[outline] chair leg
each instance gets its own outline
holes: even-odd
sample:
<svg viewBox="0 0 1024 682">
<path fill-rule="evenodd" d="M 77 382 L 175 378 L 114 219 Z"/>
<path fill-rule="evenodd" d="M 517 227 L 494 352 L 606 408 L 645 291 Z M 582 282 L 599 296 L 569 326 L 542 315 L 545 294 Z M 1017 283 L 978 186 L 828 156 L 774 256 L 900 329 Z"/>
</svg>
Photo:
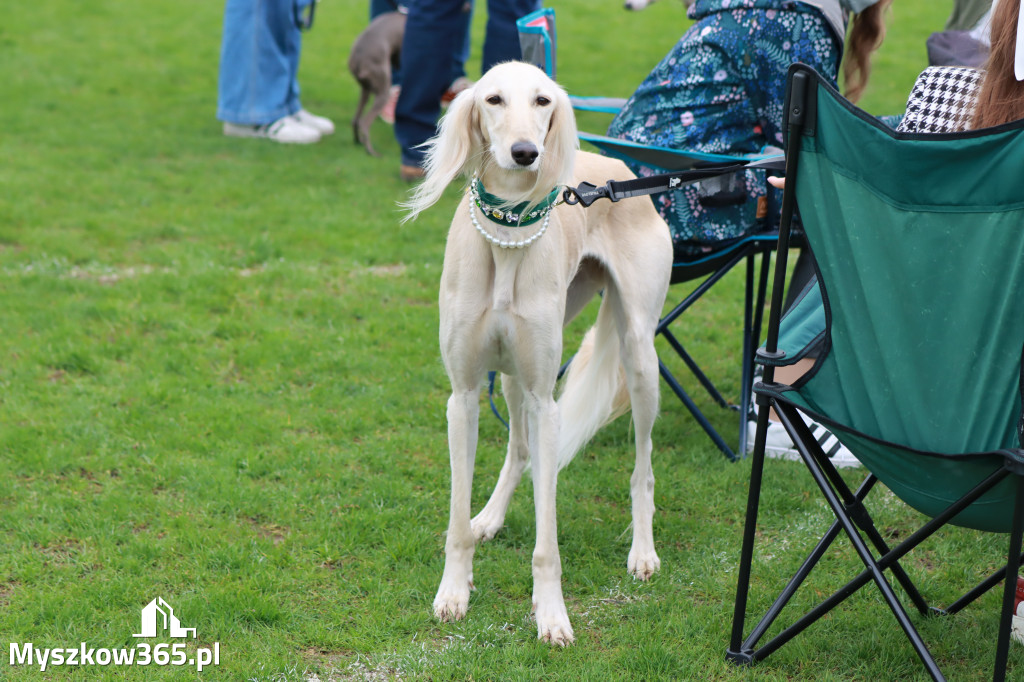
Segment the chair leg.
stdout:
<svg viewBox="0 0 1024 682">
<path fill-rule="evenodd" d="M 722 437 L 671 373 L 665 364 L 659 358 L 659 370 L 662 377 L 698 423 L 724 455 L 731 461 L 735 461 L 739 458 L 729 447 Z"/>
<path fill-rule="evenodd" d="M 727 660 L 739 664 L 751 664 L 766 658 L 868 583 L 874 581 L 933 680 L 945 679 L 884 575 L 884 570 L 897 569 L 899 560 L 1011 474 L 1010 469 L 999 469 L 892 549 L 875 558 L 860 535 L 859 528 L 866 533 L 857 506 L 865 497 L 876 480 L 871 475 L 852 496 L 852 504 L 833 488 L 821 462 L 829 464 L 821 451 L 815 454 L 805 441 L 796 440 L 801 456 L 837 519 L 749 636 L 743 641 L 744 623 L 750 588 L 750 578 L 760 490 L 763 484 L 764 436 L 760 442 L 755 441 L 751 481 L 730 646 L 726 653 Z M 757 644 L 826 549 L 836 538 L 840 529 L 846 533 L 865 566 L 863 571 L 788 627 L 758 648 Z M 1024 562 L 1024 475 L 1018 474 L 1016 506 L 1006 566 L 969 593 L 974 598 L 993 586 L 1005 575 L 1003 607 L 1001 614 L 994 680 L 1004 681 L 1008 655 L 1010 628 L 1017 573 Z M 782 422 L 792 433 L 796 431 L 794 420 L 804 426 L 795 408 L 786 404 L 780 405 L 773 403 Z M 765 430 L 759 419 L 759 434 Z M 962 605 L 968 601 L 965 597 L 956 603 Z"/>
<path fill-rule="evenodd" d="M 1013 522 L 1010 537 L 1007 563 L 1004 582 L 1004 592 L 997 643 L 995 667 L 993 677 L 994 682 L 1004 682 L 1006 675 L 1006 669 L 1010 643 L 1010 636 L 1017 576 L 1020 568 L 1021 551 L 1024 532 L 1024 475 L 1017 474 L 1016 479 L 1016 496 Z"/>
<path fill-rule="evenodd" d="M 801 456 L 815 481 L 867 569 L 890 609 L 933 680 L 946 680 L 883 573 L 880 567 L 861 537 L 853 521 L 846 512 L 840 499 L 836 494 L 818 463 L 806 446 L 798 440 L 796 444 Z M 776 411 L 781 421 L 790 433 L 795 433 L 794 420 L 803 426 L 802 421 L 794 408 L 788 406 L 780 408 L 777 404 Z"/>
<path fill-rule="evenodd" d="M 753 272 L 756 254 L 752 253 L 747 260 L 747 283 L 745 295 L 745 317 L 742 358 L 743 362 L 741 381 L 739 410 L 740 416 L 740 435 L 737 453 L 742 457 L 746 457 L 748 440 L 751 435 L 748 430 L 748 422 L 753 415 L 750 389 L 753 382 L 755 359 L 755 351 L 759 344 L 770 269 L 770 251 L 765 250 L 762 254 L 757 292 L 755 296 L 753 286 Z"/>
<path fill-rule="evenodd" d="M 661 334 L 670 345 L 691 372 L 704 388 L 712 399 L 722 408 L 728 408 L 729 404 L 714 384 L 707 376 L 674 334 L 666 328 L 661 331 Z"/>
<path fill-rule="evenodd" d="M 656 334 L 660 333 L 677 319 L 688 308 L 699 299 L 712 287 L 727 274 L 750 252 L 750 247 L 738 251 L 733 257 L 709 276 L 678 304 L 674 307 L 672 311 L 663 317 L 656 328 Z"/>
<path fill-rule="evenodd" d="M 803 582 L 834 542 L 842 529 L 841 524 L 835 520 L 828 530 L 781 592 L 779 596 L 744 641 L 742 648 L 753 651 L 762 637 L 778 617 Z M 869 476 L 856 492 L 857 500 L 863 500 L 877 481 L 874 476 Z M 791 637 L 787 637 L 773 642 L 773 647 L 779 646 Z M 757 653 L 766 657 L 768 651 L 775 649 L 774 648 L 765 650 Z M 787 634 L 794 636 L 798 631 L 787 630 Z M 809 625 L 814 620 L 807 620 L 805 624 Z"/>
<path fill-rule="evenodd" d="M 665 339 L 712 399 L 721 407 L 738 409 L 740 416 L 738 447 L 735 451 L 727 445 L 721 435 L 710 423 L 665 365 L 661 362 L 660 373 L 668 385 L 687 408 L 719 449 L 732 461 L 746 456 L 749 435 L 748 424 L 751 414 L 750 387 L 753 381 L 754 351 L 760 339 L 770 268 L 770 250 L 752 244 L 737 252 L 735 256 L 703 282 L 659 322 L 655 332 Z M 745 258 L 747 266 L 744 305 L 740 399 L 738 406 L 731 404 L 721 393 L 669 328 L 686 310 Z M 762 255 L 759 277 L 755 295 L 754 277 L 755 257 L 760 250 Z"/>
<path fill-rule="evenodd" d="M 706 279 L 659 321 L 655 334 L 664 338 L 705 388 L 716 402 L 724 406 L 728 404 L 670 330 L 669 326 L 729 271 L 742 257 L 742 253 L 734 258 L 726 265 Z M 659 372 L 671 389 L 723 454 L 732 462 L 739 458 L 731 449 L 664 363 L 659 358 Z"/>
<path fill-rule="evenodd" d="M 748 435 L 747 430 L 750 408 L 750 389 L 753 379 L 753 356 L 755 339 L 753 337 L 754 294 L 753 275 L 755 257 L 752 253 L 747 259 L 746 270 L 746 281 L 744 301 L 744 319 L 741 356 L 741 372 L 739 413 L 740 417 L 738 453 L 740 457 L 745 456 Z"/>
<path fill-rule="evenodd" d="M 764 314 L 764 306 L 767 296 L 767 286 L 771 269 L 771 250 L 765 250 L 762 255 L 759 285 L 758 283 L 757 303 L 754 310 L 753 338 L 755 342 L 759 344 Z M 753 354 L 750 359 L 753 365 Z"/>
<path fill-rule="evenodd" d="M 822 471 L 837 494 L 849 516 L 871 542 L 880 556 L 888 555 L 891 550 L 884 538 L 875 526 L 873 520 L 863 504 L 864 496 L 854 494 L 828 458 L 816 443 L 814 437 L 802 419 L 797 419 L 792 421 L 796 428 L 798 437 L 805 443 L 811 443 L 812 454 Z M 892 564 L 890 568 L 894 576 L 903 588 L 919 613 L 923 615 L 932 615 L 927 603 L 908 574 L 897 561 Z"/>
<path fill-rule="evenodd" d="M 751 477 L 749 486 L 740 562 L 738 570 L 737 591 L 734 609 L 730 646 L 726 653 L 726 659 L 737 664 L 748 664 L 752 661 L 749 650 L 742 648 L 745 615 L 749 591 L 751 570 L 765 454 L 766 436 L 769 413 L 768 409 L 761 409 L 759 416 L 751 467 Z"/>
</svg>

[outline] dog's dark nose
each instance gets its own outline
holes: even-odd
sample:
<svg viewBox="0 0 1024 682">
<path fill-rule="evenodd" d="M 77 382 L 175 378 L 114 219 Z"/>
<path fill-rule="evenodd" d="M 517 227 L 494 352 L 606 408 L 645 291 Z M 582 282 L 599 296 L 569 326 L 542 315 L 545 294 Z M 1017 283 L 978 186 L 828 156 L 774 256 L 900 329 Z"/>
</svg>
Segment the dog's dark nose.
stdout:
<svg viewBox="0 0 1024 682">
<path fill-rule="evenodd" d="M 535 145 L 529 142 L 521 141 L 513 144 L 511 148 L 511 154 L 514 161 L 521 166 L 529 166 L 535 161 L 539 153 Z"/>
</svg>

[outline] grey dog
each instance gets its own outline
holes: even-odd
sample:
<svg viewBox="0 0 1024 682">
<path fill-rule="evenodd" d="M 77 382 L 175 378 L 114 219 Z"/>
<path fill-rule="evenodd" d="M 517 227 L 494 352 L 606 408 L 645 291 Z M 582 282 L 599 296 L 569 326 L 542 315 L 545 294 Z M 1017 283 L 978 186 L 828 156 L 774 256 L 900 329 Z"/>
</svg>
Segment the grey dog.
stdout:
<svg viewBox="0 0 1024 682">
<path fill-rule="evenodd" d="M 352 47 L 348 64 L 349 70 L 361 87 L 360 101 L 352 124 L 355 143 L 363 145 L 369 154 L 379 156 L 372 146 L 369 133 L 371 125 L 387 103 L 392 80 L 392 68 L 398 66 L 406 22 L 405 12 L 395 11 L 378 15 L 357 38 Z M 371 109 L 364 115 L 364 110 L 371 94 L 374 98 Z"/>
</svg>

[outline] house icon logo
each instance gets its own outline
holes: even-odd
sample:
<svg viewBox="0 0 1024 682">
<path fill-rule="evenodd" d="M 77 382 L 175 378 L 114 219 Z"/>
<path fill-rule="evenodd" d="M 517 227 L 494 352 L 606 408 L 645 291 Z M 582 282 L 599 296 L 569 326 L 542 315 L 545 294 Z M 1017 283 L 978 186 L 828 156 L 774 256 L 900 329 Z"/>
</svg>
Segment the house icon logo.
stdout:
<svg viewBox="0 0 1024 682">
<path fill-rule="evenodd" d="M 188 637 L 190 632 L 192 638 L 196 638 L 196 628 L 183 628 L 178 618 L 174 615 L 172 607 L 161 597 L 157 597 L 141 610 L 141 633 L 132 635 L 135 637 L 157 637 L 158 628 L 166 631 L 170 637 Z"/>
</svg>

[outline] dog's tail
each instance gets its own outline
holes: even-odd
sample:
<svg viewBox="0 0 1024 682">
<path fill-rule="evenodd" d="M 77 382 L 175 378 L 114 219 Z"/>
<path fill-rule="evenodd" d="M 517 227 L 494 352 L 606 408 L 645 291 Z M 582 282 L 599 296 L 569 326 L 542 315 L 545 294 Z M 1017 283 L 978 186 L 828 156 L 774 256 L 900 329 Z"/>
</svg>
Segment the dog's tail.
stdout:
<svg viewBox="0 0 1024 682">
<path fill-rule="evenodd" d="M 606 305 L 601 305 L 595 325 L 586 334 L 579 350 L 571 361 L 558 402 L 561 423 L 558 454 L 558 470 L 568 465 L 576 454 L 602 426 L 628 411 L 630 403 L 625 374 L 620 355 L 620 343 L 612 313 Z"/>
</svg>

